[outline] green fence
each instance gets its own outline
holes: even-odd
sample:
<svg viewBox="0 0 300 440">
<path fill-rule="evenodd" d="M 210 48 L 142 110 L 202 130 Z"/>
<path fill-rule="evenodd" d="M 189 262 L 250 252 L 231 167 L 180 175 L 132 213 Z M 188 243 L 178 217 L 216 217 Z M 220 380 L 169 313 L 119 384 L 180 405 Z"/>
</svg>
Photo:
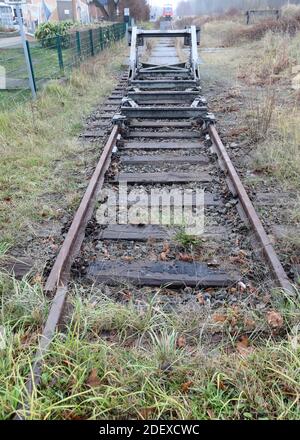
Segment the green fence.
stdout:
<svg viewBox="0 0 300 440">
<path fill-rule="evenodd" d="M 46 82 L 52 79 L 56 79 L 69 74 L 73 68 L 78 66 L 85 60 L 96 55 L 112 43 L 121 39 L 125 36 L 126 29 L 126 25 L 122 23 L 113 24 L 113 25 L 72 32 L 65 36 L 56 36 L 52 38 L 47 38 L 37 42 L 28 43 L 28 47 L 36 90 L 39 91 Z M 6 88 L 0 90 L 0 109 L 6 108 L 31 96 L 23 50 L 19 45 L 18 46 L 0 49 L 0 67 L 5 74 L 6 80 Z"/>
</svg>

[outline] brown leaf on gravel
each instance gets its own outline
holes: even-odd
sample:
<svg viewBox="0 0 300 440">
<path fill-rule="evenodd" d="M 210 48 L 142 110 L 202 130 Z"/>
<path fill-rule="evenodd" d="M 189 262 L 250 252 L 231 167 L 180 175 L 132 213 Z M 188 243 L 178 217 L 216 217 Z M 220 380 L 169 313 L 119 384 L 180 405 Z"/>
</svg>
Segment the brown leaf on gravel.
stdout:
<svg viewBox="0 0 300 440">
<path fill-rule="evenodd" d="M 130 301 L 133 295 L 132 296 L 132 292 L 125 290 L 127 291 L 123 291 L 122 294 L 124 300 L 129 301 Z"/>
<path fill-rule="evenodd" d="M 166 252 L 162 252 L 160 255 L 160 260 L 162 261 L 166 261 L 167 259 L 167 253 Z"/>
<path fill-rule="evenodd" d="M 196 296 L 197 299 L 200 305 L 204 305 L 205 303 L 205 301 L 202 293 L 198 293 Z"/>
<path fill-rule="evenodd" d="M 222 380 L 220 380 L 217 382 L 217 386 L 218 390 L 225 390 L 227 388 L 225 384 Z"/>
<path fill-rule="evenodd" d="M 237 343 L 236 346 L 238 352 L 241 356 L 245 357 L 253 353 L 254 349 L 254 348 L 250 346 L 250 342 L 248 337 L 243 335 Z"/>
<path fill-rule="evenodd" d="M 143 420 L 149 420 L 150 416 L 156 411 L 155 407 L 151 407 L 147 408 L 143 408 L 140 410 L 139 411 L 140 418 Z"/>
<path fill-rule="evenodd" d="M 163 248 L 163 252 L 167 254 L 170 252 L 170 246 L 168 242 L 164 242 Z"/>
<path fill-rule="evenodd" d="M 181 386 L 181 390 L 184 394 L 185 393 L 189 392 L 190 389 L 193 384 L 193 382 L 192 381 L 188 381 L 184 383 Z"/>
<path fill-rule="evenodd" d="M 242 265 L 246 263 L 246 260 L 243 258 L 239 256 L 232 256 L 234 257 L 229 257 L 229 261 L 232 263 L 236 264 L 240 264 Z"/>
<path fill-rule="evenodd" d="M 160 255 L 160 260 L 165 261 L 167 260 L 168 255 L 170 252 L 170 246 L 168 242 L 164 242 L 163 249 Z"/>
<path fill-rule="evenodd" d="M 271 328 L 276 330 L 281 328 L 283 326 L 284 322 L 283 318 L 279 312 L 274 311 L 271 311 L 267 312 L 267 321 Z"/>
<path fill-rule="evenodd" d="M 78 415 L 73 411 L 67 410 L 62 413 L 62 419 L 65 420 L 82 420 L 86 419 L 86 417 Z"/>
<path fill-rule="evenodd" d="M 184 336 L 180 336 L 179 338 L 178 336 L 177 343 L 177 347 L 180 348 L 184 348 L 186 345 L 186 338 Z"/>
<path fill-rule="evenodd" d="M 226 137 L 236 137 L 248 131 L 248 128 L 246 127 L 239 127 L 241 128 L 236 128 L 229 130 L 228 131 Z"/>
<path fill-rule="evenodd" d="M 90 373 L 88 378 L 86 382 L 86 384 L 90 386 L 91 387 L 97 387 L 101 385 L 101 381 L 99 377 L 98 376 L 97 369 L 95 368 L 93 368 Z"/>
<path fill-rule="evenodd" d="M 223 314 L 219 313 L 215 313 L 217 314 L 214 314 L 212 318 L 214 322 L 218 323 L 222 323 L 226 321 L 227 320 L 227 316 Z"/>
<path fill-rule="evenodd" d="M 187 262 L 192 262 L 194 259 L 192 255 L 180 253 L 179 255 L 179 259 L 182 261 Z"/>
<path fill-rule="evenodd" d="M 127 262 L 130 262 L 134 260 L 134 257 L 130 256 L 123 256 L 122 259 L 123 260 Z"/>
</svg>

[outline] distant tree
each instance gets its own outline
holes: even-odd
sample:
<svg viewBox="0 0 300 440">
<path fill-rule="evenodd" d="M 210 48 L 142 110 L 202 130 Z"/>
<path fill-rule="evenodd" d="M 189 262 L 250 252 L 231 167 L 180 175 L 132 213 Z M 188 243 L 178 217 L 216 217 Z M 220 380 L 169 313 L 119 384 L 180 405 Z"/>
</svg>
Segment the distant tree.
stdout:
<svg viewBox="0 0 300 440">
<path fill-rule="evenodd" d="M 141 21 L 148 21 L 150 17 L 150 8 L 148 4 L 147 0 L 121 0 L 120 3 L 119 10 L 120 8 L 120 13 L 122 16 L 124 12 L 124 8 L 129 8 L 131 16 L 136 20 Z"/>
</svg>

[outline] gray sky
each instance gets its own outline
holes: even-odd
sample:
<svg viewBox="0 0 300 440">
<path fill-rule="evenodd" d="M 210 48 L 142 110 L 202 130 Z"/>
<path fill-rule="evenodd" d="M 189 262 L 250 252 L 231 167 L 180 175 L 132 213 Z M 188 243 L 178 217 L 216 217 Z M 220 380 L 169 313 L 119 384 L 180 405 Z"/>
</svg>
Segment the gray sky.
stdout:
<svg viewBox="0 0 300 440">
<path fill-rule="evenodd" d="M 148 0 L 148 3 L 151 5 L 160 6 L 164 6 L 166 4 L 172 4 L 174 8 L 178 4 L 179 0 Z"/>
</svg>

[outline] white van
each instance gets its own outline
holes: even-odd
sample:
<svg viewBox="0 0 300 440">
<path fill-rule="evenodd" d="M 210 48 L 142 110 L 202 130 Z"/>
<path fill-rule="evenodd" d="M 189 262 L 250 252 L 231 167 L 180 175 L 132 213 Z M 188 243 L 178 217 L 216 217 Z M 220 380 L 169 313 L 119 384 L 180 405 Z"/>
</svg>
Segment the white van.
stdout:
<svg viewBox="0 0 300 440">
<path fill-rule="evenodd" d="M 2 2 L 0 2 L 0 26 L 8 28 L 14 28 L 16 24 L 15 16 L 13 7 L 12 6 Z"/>
</svg>

